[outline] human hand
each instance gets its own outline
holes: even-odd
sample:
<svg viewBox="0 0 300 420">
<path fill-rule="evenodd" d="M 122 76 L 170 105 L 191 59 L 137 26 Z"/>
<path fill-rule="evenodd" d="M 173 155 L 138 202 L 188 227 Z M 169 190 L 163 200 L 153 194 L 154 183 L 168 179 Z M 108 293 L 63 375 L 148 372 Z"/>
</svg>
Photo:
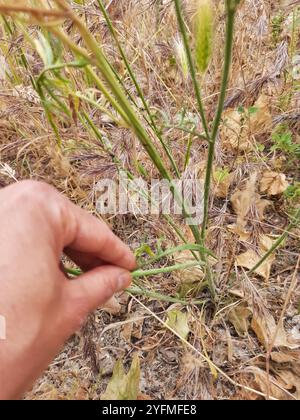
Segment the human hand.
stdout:
<svg viewBox="0 0 300 420">
<path fill-rule="evenodd" d="M 135 268 L 135 258 L 127 246 L 111 232 L 105 224 L 74 205 L 55 190 L 47 184 L 31 181 L 23 181 L 0 191 L 0 313 L 6 319 L 6 340 L 0 340 L 0 399 L 18 398 L 27 390 L 58 353 L 65 342 L 83 323 L 87 314 L 110 299 L 114 293 L 127 287 L 131 282 L 130 271 Z M 69 280 L 63 271 L 60 261 L 63 252 L 86 272 L 75 280 Z"/>
</svg>

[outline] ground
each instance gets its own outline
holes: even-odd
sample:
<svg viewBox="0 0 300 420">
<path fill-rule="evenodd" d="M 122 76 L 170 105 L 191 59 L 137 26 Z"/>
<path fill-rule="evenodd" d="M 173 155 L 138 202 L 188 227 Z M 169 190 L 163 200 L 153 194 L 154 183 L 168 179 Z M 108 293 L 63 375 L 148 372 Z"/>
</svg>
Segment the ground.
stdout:
<svg viewBox="0 0 300 420">
<path fill-rule="evenodd" d="M 134 356 L 138 355 L 141 371 L 138 380 L 138 399 L 300 399 L 300 330 L 299 227 L 294 225 L 279 248 L 253 274 L 248 272 L 289 226 L 298 209 L 300 196 L 299 77 L 299 1 L 273 2 L 265 0 L 244 0 L 237 11 L 233 61 L 222 124 L 217 142 L 213 181 L 210 195 L 209 226 L 206 246 L 217 256 L 211 260 L 216 287 L 216 299 L 212 299 L 199 268 L 156 276 L 143 282 L 148 289 L 166 296 L 175 296 L 175 303 L 152 297 L 124 293 L 116 297 L 114 302 L 91 315 L 83 329 L 71 338 L 61 353 L 27 395 L 26 399 L 99 399 L 104 393 L 119 358 L 128 372 Z M 116 177 L 120 167 L 130 170 L 136 176 L 157 177 L 156 171 L 132 132 L 115 121 L 117 115 L 108 116 L 90 103 L 77 101 L 65 92 L 71 114 L 68 118 L 56 112 L 54 121 L 59 130 L 60 146 L 36 91 L 32 87 L 31 80 L 37 78 L 43 68 L 43 62 L 26 35 L 37 40 L 38 30 L 34 24 L 25 30 L 20 23 L 13 26 L 9 17 L 11 32 L 2 21 L 0 55 L 0 187 L 27 178 L 42 180 L 51 184 L 74 202 L 97 216 L 94 186 L 100 179 Z M 180 38 L 172 1 L 131 0 L 123 2 L 113 0 L 104 2 L 144 94 L 181 171 L 203 179 L 207 156 L 207 144 L 192 131 L 202 132 L 191 81 L 180 64 L 178 46 Z M 110 215 L 105 218 L 114 231 L 135 250 L 142 249 L 141 257 L 147 256 L 145 244 L 155 253 L 158 248 L 167 249 L 179 243 L 174 231 L 161 216 Z M 224 1 L 214 1 L 215 22 L 212 60 L 201 81 L 203 100 L 209 121 L 213 118 L 219 94 L 224 46 Z M 142 106 L 95 0 L 70 2 L 102 45 L 142 112 Z M 113 146 L 109 153 L 77 115 L 85 111 Z M 77 69 L 67 69 L 64 76 L 70 79 L 73 90 L 93 96 L 93 92 Z M 184 261 L 189 253 L 168 257 L 154 266 L 161 267 Z M 193 19 L 194 6 L 189 1 L 185 9 L 187 23 Z M 67 21 L 66 30 L 81 45 L 82 39 Z M 187 169 L 185 165 L 187 145 L 192 140 L 193 144 Z M 178 216 L 176 223 L 189 235 L 189 230 Z M 104 105 L 100 94 L 93 97 Z M 173 322 L 170 313 L 176 314 Z"/>
</svg>

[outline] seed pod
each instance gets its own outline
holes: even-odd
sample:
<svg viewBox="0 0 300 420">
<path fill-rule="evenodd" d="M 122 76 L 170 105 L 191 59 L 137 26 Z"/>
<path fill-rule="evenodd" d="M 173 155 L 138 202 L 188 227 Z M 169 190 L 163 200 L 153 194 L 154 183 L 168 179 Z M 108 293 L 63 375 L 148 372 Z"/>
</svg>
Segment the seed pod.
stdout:
<svg viewBox="0 0 300 420">
<path fill-rule="evenodd" d="M 195 43 L 195 49 L 196 61 L 198 68 L 201 73 L 205 72 L 209 64 L 212 52 L 213 28 L 213 23 L 214 19 L 213 12 L 213 8 L 211 0 L 198 0 L 197 10 L 195 16 L 194 21 Z"/>
<path fill-rule="evenodd" d="M 174 44 L 176 55 L 176 57 L 182 71 L 182 73 L 185 79 L 188 79 L 189 73 L 189 66 L 187 57 L 183 42 L 179 36 L 175 39 Z"/>
</svg>

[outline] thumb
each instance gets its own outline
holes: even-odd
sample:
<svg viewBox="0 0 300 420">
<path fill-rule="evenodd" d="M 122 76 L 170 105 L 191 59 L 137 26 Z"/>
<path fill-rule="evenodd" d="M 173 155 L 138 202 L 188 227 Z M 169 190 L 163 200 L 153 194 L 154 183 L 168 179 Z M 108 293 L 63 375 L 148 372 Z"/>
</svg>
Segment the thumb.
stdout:
<svg viewBox="0 0 300 420">
<path fill-rule="evenodd" d="M 116 266 L 100 266 L 82 275 L 77 280 L 68 281 L 65 285 L 66 289 L 65 304 L 65 308 L 67 311 L 67 317 L 76 322 L 79 318 L 79 323 L 81 324 L 87 314 L 108 301 L 116 292 L 121 291 L 130 285 L 132 280 L 131 273 L 123 269 Z"/>
</svg>

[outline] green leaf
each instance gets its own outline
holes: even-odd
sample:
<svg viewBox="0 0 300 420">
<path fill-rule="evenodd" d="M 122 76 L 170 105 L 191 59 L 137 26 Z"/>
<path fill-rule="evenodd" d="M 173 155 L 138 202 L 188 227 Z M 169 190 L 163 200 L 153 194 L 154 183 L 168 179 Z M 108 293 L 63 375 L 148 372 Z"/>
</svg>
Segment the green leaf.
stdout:
<svg viewBox="0 0 300 420">
<path fill-rule="evenodd" d="M 145 266 L 153 263 L 160 260 L 161 259 L 175 254 L 179 252 L 188 251 L 201 251 L 211 256 L 216 259 L 218 258 L 211 252 L 211 251 L 204 247 L 198 244 L 186 244 L 171 248 L 160 252 L 152 258 L 147 261 L 144 262 L 143 266 Z"/>
<path fill-rule="evenodd" d="M 168 315 L 167 325 L 168 325 L 180 335 L 183 339 L 187 338 L 190 331 L 190 329 L 188 325 L 188 314 L 182 312 L 178 310 L 173 310 L 168 312 L 167 317 Z"/>
<path fill-rule="evenodd" d="M 54 57 L 53 52 L 51 46 L 49 42 L 41 32 L 39 35 L 39 39 L 35 39 L 34 42 L 37 51 L 43 61 L 44 65 L 48 66 L 52 65 L 54 61 Z"/>
<path fill-rule="evenodd" d="M 249 114 L 254 114 L 258 112 L 258 108 L 254 106 L 251 107 L 250 106 L 248 110 Z"/>
<path fill-rule="evenodd" d="M 144 243 L 139 247 L 136 249 L 134 253 L 136 257 L 139 257 L 143 255 L 144 254 L 146 254 L 151 257 L 155 257 L 155 255 L 153 251 L 152 250 L 149 245 Z"/>
<path fill-rule="evenodd" d="M 139 359 L 137 354 L 135 354 L 130 368 L 127 374 L 125 372 L 122 360 L 117 361 L 114 367 L 113 374 L 111 379 L 104 394 L 101 396 L 101 400 L 136 400 L 138 395 L 139 390 L 140 374 L 140 364 Z"/>
</svg>

